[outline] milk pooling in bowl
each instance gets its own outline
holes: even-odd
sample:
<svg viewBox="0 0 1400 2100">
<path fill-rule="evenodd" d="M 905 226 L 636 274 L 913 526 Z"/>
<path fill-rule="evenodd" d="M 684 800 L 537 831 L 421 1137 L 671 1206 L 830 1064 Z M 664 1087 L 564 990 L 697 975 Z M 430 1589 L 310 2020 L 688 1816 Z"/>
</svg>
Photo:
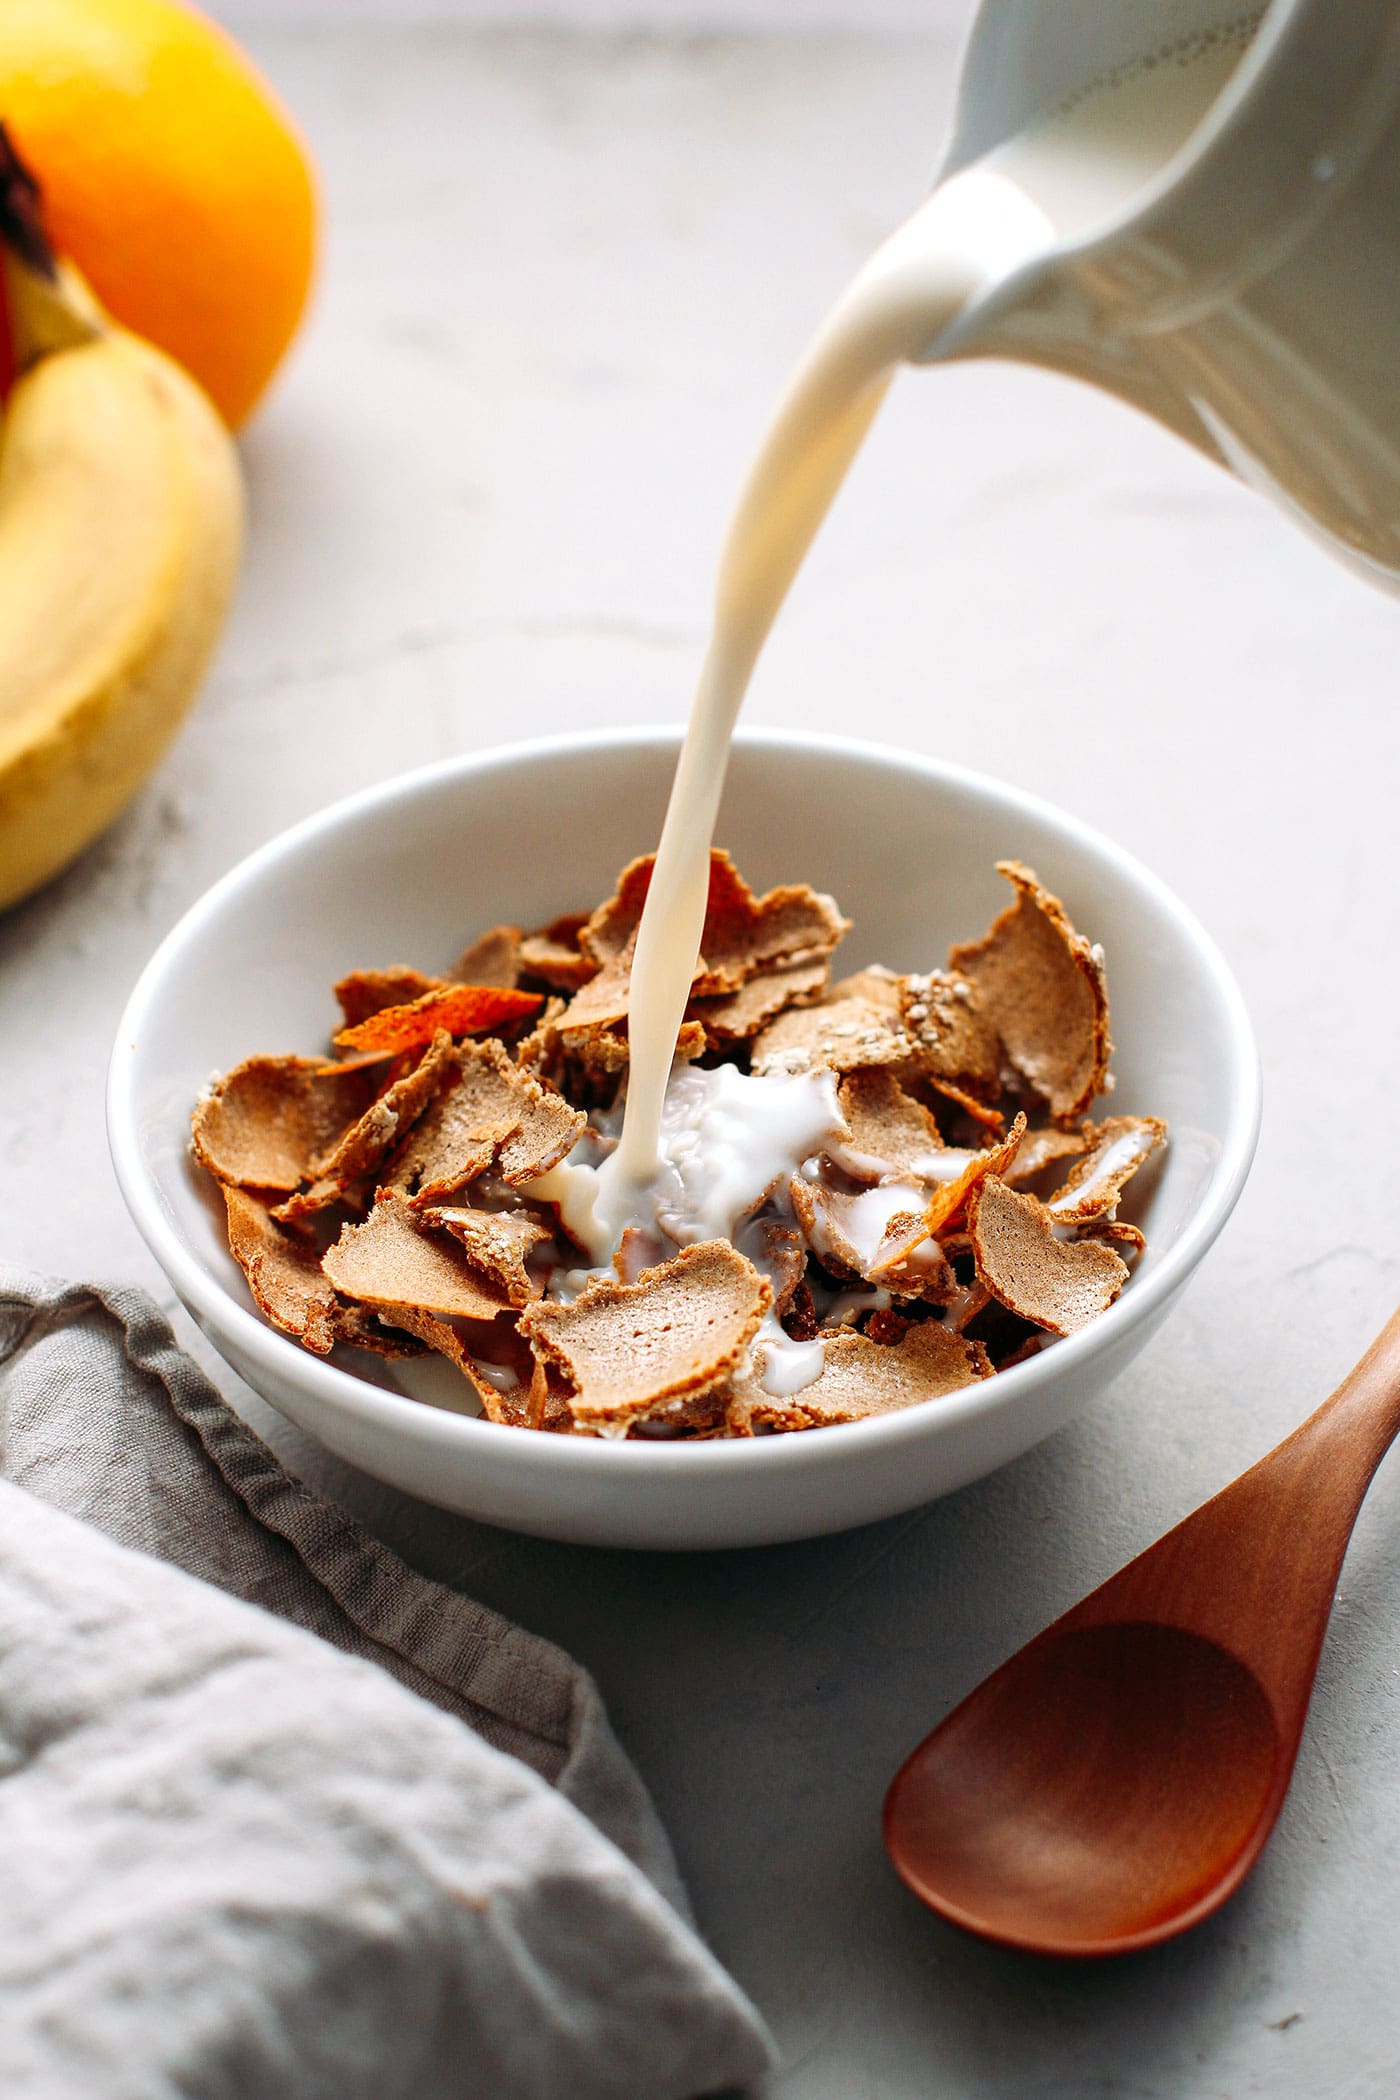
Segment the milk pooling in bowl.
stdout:
<svg viewBox="0 0 1400 2100">
<path fill-rule="evenodd" d="M 1171 165 L 1208 114 L 1245 52 L 1263 13 L 1259 10 L 1124 67 L 1073 96 L 1031 129 L 943 183 L 857 274 L 818 331 L 788 386 L 744 485 L 721 552 L 712 631 L 674 781 L 635 949 L 629 1011 L 630 1062 L 621 1142 L 597 1174 L 596 1209 L 614 1246 L 626 1224 L 650 1212 L 645 1195 L 663 1168 L 662 1126 L 668 1080 L 700 948 L 708 893 L 709 856 L 733 728 L 758 656 L 784 598 L 900 364 L 927 357 L 940 336 L 980 297 L 1037 256 L 1110 222 Z"/>
</svg>

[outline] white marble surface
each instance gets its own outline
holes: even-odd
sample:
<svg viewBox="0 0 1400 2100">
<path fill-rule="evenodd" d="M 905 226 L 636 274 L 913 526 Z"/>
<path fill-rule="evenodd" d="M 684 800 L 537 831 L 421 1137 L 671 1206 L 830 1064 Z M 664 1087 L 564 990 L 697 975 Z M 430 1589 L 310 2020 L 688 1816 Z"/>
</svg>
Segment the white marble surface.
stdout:
<svg viewBox="0 0 1400 2100">
<path fill-rule="evenodd" d="M 280 1450 L 418 1560 L 569 1645 L 589 1662 L 670 1823 L 706 1929 L 772 2021 L 786 2060 L 773 2090 L 794 2100 L 888 2097 L 1361 2100 L 1395 2091 L 1400 2050 L 1393 1972 L 1400 1921 L 1400 1570 L 1395 1481 L 1383 1474 L 1350 1554 L 1298 1776 L 1272 1849 L 1244 1894 L 1185 1943 L 1113 1967 L 1051 1968 L 972 1945 L 926 1916 L 894 1880 L 879 1845 L 879 1800 L 898 1759 L 1001 1656 L 1276 1440 L 1349 1365 L 1400 1295 L 1396 1128 L 1374 1086 L 1397 1043 L 1395 602 L 1369 593 L 1221 475 L 1116 405 L 1043 375 L 987 365 L 903 379 L 761 667 L 750 719 L 870 732 L 1000 772 L 1101 823 L 1157 869 L 1207 921 L 1237 969 L 1261 1039 L 1268 1104 L 1258 1165 L 1235 1219 L 1173 1321 L 1107 1400 L 1008 1471 L 916 1516 L 812 1546 L 706 1558 L 632 1557 L 541 1545 L 448 1519 L 337 1470 L 244 1395 Z M 50 1271 L 134 1278 L 172 1299 L 122 1211 L 102 1141 L 102 1065 L 125 991 L 163 930 L 237 856 L 326 800 L 418 760 L 566 724 L 681 719 L 698 658 L 711 567 L 728 499 L 782 370 L 841 277 L 921 190 L 951 86 L 952 43 L 521 38 L 318 29 L 255 32 L 255 49 L 304 121 L 323 169 L 331 235 L 315 322 L 246 444 L 253 540 L 233 627 L 197 712 L 141 801 L 77 868 L 0 923 L 0 1150 L 7 1253 Z"/>
</svg>

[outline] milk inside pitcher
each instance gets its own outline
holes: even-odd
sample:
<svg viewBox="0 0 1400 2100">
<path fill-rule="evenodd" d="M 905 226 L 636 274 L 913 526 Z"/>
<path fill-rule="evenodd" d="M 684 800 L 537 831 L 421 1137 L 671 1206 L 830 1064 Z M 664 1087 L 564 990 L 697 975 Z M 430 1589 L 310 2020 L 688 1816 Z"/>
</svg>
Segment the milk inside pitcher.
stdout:
<svg viewBox="0 0 1400 2100">
<path fill-rule="evenodd" d="M 1002 173 L 1045 211 L 1054 239 L 969 304 L 922 349 L 920 362 L 1000 355 L 1052 368 L 1102 387 L 1142 409 L 1261 490 L 1378 583 L 1400 588 L 1400 7 L 1388 0 L 1281 0 L 1249 7 L 1223 0 L 983 0 L 965 48 L 953 132 L 938 178 L 944 185 L 973 170 Z"/>
</svg>

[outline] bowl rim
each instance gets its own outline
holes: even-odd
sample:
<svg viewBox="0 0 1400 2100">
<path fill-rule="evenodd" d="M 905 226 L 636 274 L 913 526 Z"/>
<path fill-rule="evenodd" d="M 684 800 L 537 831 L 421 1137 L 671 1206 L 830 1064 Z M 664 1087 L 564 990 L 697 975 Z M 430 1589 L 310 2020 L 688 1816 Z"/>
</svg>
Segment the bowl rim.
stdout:
<svg viewBox="0 0 1400 2100">
<path fill-rule="evenodd" d="M 420 1426 L 460 1447 L 464 1458 L 505 1455 L 499 1440 L 505 1427 L 520 1462 L 588 1481 L 684 1470 L 693 1479 L 765 1469 L 777 1472 L 858 1461 L 861 1452 L 915 1445 L 939 1425 L 970 1422 L 1028 1402 L 1037 1387 L 1063 1378 L 1144 1323 L 1179 1290 L 1226 1224 L 1246 1180 L 1258 1141 L 1262 1107 L 1261 1063 L 1245 1003 L 1219 947 L 1194 915 L 1152 871 L 1096 828 L 1032 793 L 983 773 L 894 746 L 841 735 L 756 727 L 736 731 L 735 748 L 789 754 L 800 752 L 883 766 L 1030 819 L 1104 861 L 1150 896 L 1204 962 L 1225 1023 L 1227 1108 L 1220 1152 L 1197 1208 L 1180 1237 L 1151 1270 L 1083 1329 L 1019 1365 L 938 1399 L 939 1404 L 786 1436 L 685 1441 L 549 1437 L 434 1407 L 312 1355 L 241 1302 L 189 1252 L 167 1217 L 156 1178 L 143 1162 L 135 1087 L 143 1029 L 185 951 L 247 884 L 320 839 L 394 803 L 406 803 L 443 785 L 585 751 L 634 750 L 677 753 L 683 732 L 672 726 L 643 725 L 563 733 L 454 755 L 374 783 L 303 818 L 250 852 L 203 892 L 162 939 L 136 981 L 119 1022 L 108 1070 L 106 1109 L 109 1148 L 119 1189 L 148 1247 L 216 1348 L 224 1334 L 276 1390 L 292 1381 L 321 1403 L 378 1428 Z"/>
</svg>

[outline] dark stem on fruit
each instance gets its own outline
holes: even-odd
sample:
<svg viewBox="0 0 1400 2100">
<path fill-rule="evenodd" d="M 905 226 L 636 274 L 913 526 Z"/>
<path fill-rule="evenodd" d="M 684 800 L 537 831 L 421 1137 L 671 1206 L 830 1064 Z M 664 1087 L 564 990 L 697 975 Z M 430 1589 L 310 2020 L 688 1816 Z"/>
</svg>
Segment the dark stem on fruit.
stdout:
<svg viewBox="0 0 1400 2100">
<path fill-rule="evenodd" d="M 57 278 L 56 258 L 43 229 L 40 186 L 21 159 L 4 125 L 0 122 L 0 237 L 31 270 L 51 281 Z"/>
</svg>

